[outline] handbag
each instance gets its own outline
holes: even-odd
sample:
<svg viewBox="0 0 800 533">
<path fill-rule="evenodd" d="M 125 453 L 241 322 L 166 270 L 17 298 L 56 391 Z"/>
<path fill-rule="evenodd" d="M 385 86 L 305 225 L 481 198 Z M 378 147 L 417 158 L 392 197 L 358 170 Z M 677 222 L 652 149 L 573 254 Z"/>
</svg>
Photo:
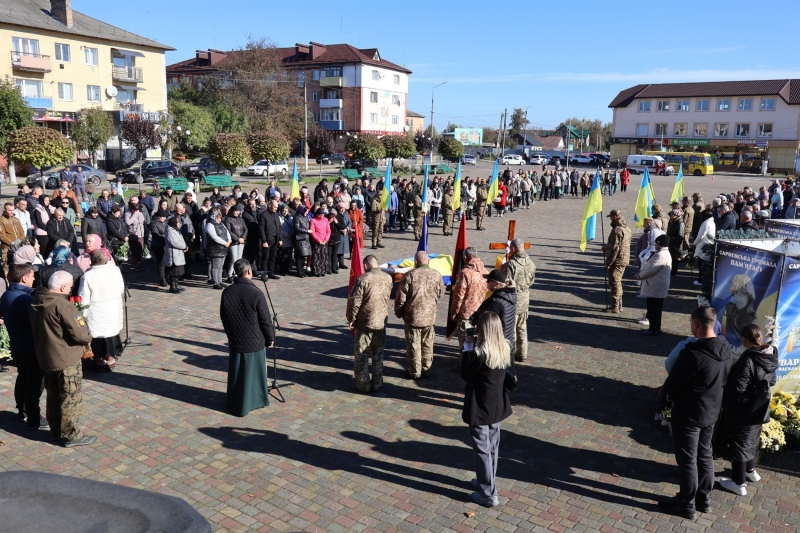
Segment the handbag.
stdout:
<svg viewBox="0 0 800 533">
<path fill-rule="evenodd" d="M 504 380 L 504 388 L 509 391 L 513 391 L 517 387 L 518 379 L 516 375 L 515 370 L 512 365 L 511 369 L 507 368 L 506 373 Z"/>
</svg>

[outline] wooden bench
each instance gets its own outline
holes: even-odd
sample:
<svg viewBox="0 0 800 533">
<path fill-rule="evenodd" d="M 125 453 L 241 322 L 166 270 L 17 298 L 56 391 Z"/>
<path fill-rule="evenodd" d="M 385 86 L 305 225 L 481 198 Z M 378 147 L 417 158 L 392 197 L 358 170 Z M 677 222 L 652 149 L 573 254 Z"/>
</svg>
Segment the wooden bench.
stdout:
<svg viewBox="0 0 800 533">
<path fill-rule="evenodd" d="M 211 188 L 216 187 L 220 189 L 232 188 L 238 184 L 238 182 L 234 181 L 231 176 L 227 175 L 208 175 L 201 178 L 201 184 Z"/>
<path fill-rule="evenodd" d="M 340 172 L 341 176 L 346 179 L 358 179 L 360 176 L 360 172 L 356 169 L 344 169 L 344 168 L 340 170 Z"/>
<path fill-rule="evenodd" d="M 159 190 L 164 190 L 169 186 L 175 192 L 185 192 L 188 187 L 188 182 L 187 178 L 183 177 L 176 177 L 172 178 L 159 178 L 158 181 Z"/>
<path fill-rule="evenodd" d="M 379 168 L 375 167 L 371 167 L 369 168 L 364 168 L 362 169 L 362 173 L 366 172 L 373 176 L 378 175 L 380 175 L 382 172 Z"/>
<path fill-rule="evenodd" d="M 434 169 L 434 173 L 453 173 L 456 171 L 450 167 L 446 164 L 440 164 Z"/>
</svg>

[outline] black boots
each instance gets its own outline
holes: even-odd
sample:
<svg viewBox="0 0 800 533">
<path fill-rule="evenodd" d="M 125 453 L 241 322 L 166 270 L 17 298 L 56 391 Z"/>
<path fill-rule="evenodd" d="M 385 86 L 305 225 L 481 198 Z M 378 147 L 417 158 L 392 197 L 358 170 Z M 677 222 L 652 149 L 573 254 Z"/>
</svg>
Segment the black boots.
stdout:
<svg viewBox="0 0 800 533">
<path fill-rule="evenodd" d="M 306 276 L 305 267 L 305 258 L 304 258 L 296 260 L 297 276 L 300 278 L 304 278 L 308 276 Z"/>
<path fill-rule="evenodd" d="M 158 284 L 161 287 L 168 287 L 169 285 L 164 277 L 161 277 Z"/>
<path fill-rule="evenodd" d="M 182 292 L 178 284 L 179 282 L 178 278 L 174 276 L 170 278 L 170 287 L 169 292 L 175 294 Z"/>
<path fill-rule="evenodd" d="M 345 254 L 338 254 L 337 257 L 339 265 L 338 268 L 341 269 L 345 269 L 348 267 L 344 264 L 344 260 L 343 255 Z"/>
</svg>

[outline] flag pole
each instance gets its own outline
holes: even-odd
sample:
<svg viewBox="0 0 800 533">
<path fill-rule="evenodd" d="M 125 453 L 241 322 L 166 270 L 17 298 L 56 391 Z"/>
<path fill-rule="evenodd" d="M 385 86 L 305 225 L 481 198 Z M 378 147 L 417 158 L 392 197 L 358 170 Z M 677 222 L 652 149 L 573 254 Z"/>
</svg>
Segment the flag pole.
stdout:
<svg viewBox="0 0 800 533">
<path fill-rule="evenodd" d="M 606 263 L 606 242 L 604 234 L 604 221 L 603 212 L 601 209 L 600 213 L 601 231 L 601 236 L 603 243 L 602 247 L 604 263 L 603 267 L 604 273 L 605 282 L 604 286 L 605 300 L 606 309 L 609 306 L 608 301 L 608 269 Z"/>
</svg>

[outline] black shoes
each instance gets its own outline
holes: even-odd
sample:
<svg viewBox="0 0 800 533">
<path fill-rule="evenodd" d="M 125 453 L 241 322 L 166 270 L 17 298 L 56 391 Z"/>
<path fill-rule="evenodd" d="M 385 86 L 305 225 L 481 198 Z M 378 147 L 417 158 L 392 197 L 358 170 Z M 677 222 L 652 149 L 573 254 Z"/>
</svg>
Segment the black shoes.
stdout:
<svg viewBox="0 0 800 533">
<path fill-rule="evenodd" d="M 274 274 L 270 273 L 269 275 L 268 273 L 268 278 L 273 280 L 277 280 L 281 278 L 280 277 Z"/>
<path fill-rule="evenodd" d="M 28 424 L 26 428 L 30 430 L 45 429 L 49 430 L 50 428 L 49 424 L 46 418 L 44 417 L 40 417 L 39 419 L 39 423 L 37 424 Z"/>
<path fill-rule="evenodd" d="M 650 336 L 654 337 L 659 335 L 660 332 L 656 332 L 648 330 L 645 330 L 640 332 L 640 334 L 644 336 Z"/>
<path fill-rule="evenodd" d="M 676 500 L 659 501 L 658 506 L 663 513 L 681 517 L 690 520 L 696 520 L 696 512 L 685 508 Z"/>
<path fill-rule="evenodd" d="M 158 285 L 161 287 L 168 287 L 169 285 L 165 279 L 163 278 L 162 277 L 159 281 Z"/>
<path fill-rule="evenodd" d="M 84 445 L 88 445 L 93 444 L 96 440 L 96 436 L 89 436 L 85 435 L 78 439 L 71 441 L 64 441 L 62 445 L 66 448 L 71 448 Z"/>
<path fill-rule="evenodd" d="M 216 290 L 223 290 L 224 288 L 225 287 L 221 284 L 214 284 L 212 288 Z"/>
</svg>

